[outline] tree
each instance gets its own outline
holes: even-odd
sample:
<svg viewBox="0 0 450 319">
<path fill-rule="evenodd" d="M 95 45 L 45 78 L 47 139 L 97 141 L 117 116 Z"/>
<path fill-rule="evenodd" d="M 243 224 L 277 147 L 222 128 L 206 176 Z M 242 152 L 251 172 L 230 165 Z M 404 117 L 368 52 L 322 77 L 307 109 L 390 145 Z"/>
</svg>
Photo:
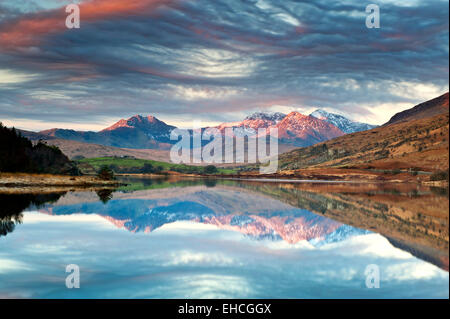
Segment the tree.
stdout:
<svg viewBox="0 0 450 319">
<path fill-rule="evenodd" d="M 155 172 L 155 170 L 152 164 L 148 163 L 145 163 L 142 169 L 142 173 L 145 174 L 150 174 Z"/>
<path fill-rule="evenodd" d="M 68 159 L 58 147 L 48 145 L 44 140 L 39 140 L 35 145 L 27 138 L 21 135 L 20 131 L 15 130 L 14 128 L 10 129 L 3 126 L 0 122 L 0 171 L 5 172 L 18 172 L 41 173 L 79 175 L 75 164 Z"/>
<path fill-rule="evenodd" d="M 441 171 L 433 173 L 430 177 L 430 181 L 438 181 L 449 180 L 449 170 L 445 171 Z"/>
<path fill-rule="evenodd" d="M 99 190 L 96 192 L 100 200 L 103 204 L 107 204 L 113 197 L 113 191 L 109 189 L 101 189 L 103 190 Z"/>
<path fill-rule="evenodd" d="M 102 180 L 114 180 L 115 178 L 114 173 L 110 168 L 109 166 L 105 165 L 103 165 L 98 172 L 97 176 Z"/>
<path fill-rule="evenodd" d="M 216 166 L 212 165 L 207 165 L 204 169 L 204 173 L 209 174 L 214 174 L 218 172 L 218 170 Z"/>
</svg>

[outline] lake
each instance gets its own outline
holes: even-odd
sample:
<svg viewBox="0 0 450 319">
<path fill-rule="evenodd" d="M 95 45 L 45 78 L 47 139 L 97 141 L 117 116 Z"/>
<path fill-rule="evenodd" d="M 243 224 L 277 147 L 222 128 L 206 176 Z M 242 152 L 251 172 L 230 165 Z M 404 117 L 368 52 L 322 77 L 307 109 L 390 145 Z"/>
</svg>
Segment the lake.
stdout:
<svg viewBox="0 0 450 319">
<path fill-rule="evenodd" d="M 449 298 L 448 247 L 448 189 L 444 189 L 402 184 L 374 184 L 254 181 L 170 178 L 162 179 L 145 179 L 127 178 L 128 185 L 115 190 L 43 192 L 36 194 L 0 194 L 0 298 Z M 66 288 L 67 265 L 78 265 L 80 273 L 80 288 Z"/>
</svg>

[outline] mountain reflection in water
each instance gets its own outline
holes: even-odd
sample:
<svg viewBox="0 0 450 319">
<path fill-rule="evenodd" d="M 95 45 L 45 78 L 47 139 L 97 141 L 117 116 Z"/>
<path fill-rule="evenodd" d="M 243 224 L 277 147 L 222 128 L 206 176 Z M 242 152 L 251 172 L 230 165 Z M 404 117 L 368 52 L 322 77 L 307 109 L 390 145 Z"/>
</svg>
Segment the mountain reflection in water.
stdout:
<svg viewBox="0 0 450 319">
<path fill-rule="evenodd" d="M 322 256 L 333 245 L 345 245 L 360 239 L 364 244 L 358 243 L 356 247 L 367 245 L 366 249 L 379 250 L 382 244 L 385 254 L 395 256 L 395 246 L 404 251 L 401 260 L 410 254 L 448 271 L 448 192 L 411 185 L 344 184 L 284 183 L 268 183 L 222 180 L 158 179 L 160 180 L 132 179 L 130 184 L 113 192 L 109 190 L 71 192 L 47 195 L 0 195 L 3 208 L 0 217 L 0 236 L 11 237 L 16 224 L 23 223 L 13 234 L 24 232 L 19 236 L 26 236 L 27 214 L 29 214 L 30 226 L 36 223 L 49 225 L 53 217 L 70 230 L 68 217 L 73 215 L 72 224 L 83 220 L 90 221 L 91 225 L 97 224 L 99 216 L 109 224 L 131 233 L 142 234 L 157 241 L 158 236 L 169 236 L 171 229 L 182 228 L 177 235 L 188 229 L 189 238 L 202 229 L 210 231 L 216 229 L 216 235 L 209 235 L 207 241 L 216 245 L 223 236 L 231 236 L 231 233 L 240 234 L 257 245 L 251 253 L 260 252 L 262 257 L 267 252 L 265 247 L 294 247 L 305 249 L 299 257 L 306 264 L 310 263 L 300 257 L 305 254 L 319 253 L 324 249 L 316 268 L 325 267 Z M 187 240 L 180 256 L 188 261 L 213 260 L 219 252 L 201 252 L 201 257 L 183 256 L 191 247 L 192 238 Z M 312 297 L 304 292 L 291 292 L 280 288 L 280 297 Z M 80 240 L 92 238 L 96 229 L 80 229 Z M 159 247 L 169 255 L 176 254 L 168 239 L 166 247 Z M 443 272 L 440 276 L 448 286 L 448 272 Z M 106 252 L 113 249 L 105 244 L 98 249 Z M 441 296 L 448 296 L 448 288 L 438 291 Z M 68 245 L 69 239 L 62 234 L 60 241 Z M 239 248 L 235 245 L 230 255 L 239 254 Z M 130 238 L 125 245 L 137 244 L 136 240 Z M 0 239 L 0 249 L 9 242 Z M 21 212 L 38 210 L 40 215 Z M 218 275 L 207 271 L 205 277 Z M 359 295 L 354 291 L 347 296 L 354 297 Z M 145 293 L 146 297 L 164 297 Z M 237 293 L 226 297 L 243 296 Z M 361 298 L 366 297 L 366 292 L 361 292 Z M 421 261 L 418 267 L 424 267 L 425 263 Z M 428 270 L 423 273 L 425 277 L 432 270 Z M 114 240 L 103 237 L 101 241 Z M 197 265 L 201 270 L 207 265 Z M 0 296 L 3 290 L 0 282 Z M 369 242 L 362 238 L 372 238 Z M 97 245 L 94 241 L 88 245 Z M 242 272 L 247 271 L 243 265 Z"/>
</svg>

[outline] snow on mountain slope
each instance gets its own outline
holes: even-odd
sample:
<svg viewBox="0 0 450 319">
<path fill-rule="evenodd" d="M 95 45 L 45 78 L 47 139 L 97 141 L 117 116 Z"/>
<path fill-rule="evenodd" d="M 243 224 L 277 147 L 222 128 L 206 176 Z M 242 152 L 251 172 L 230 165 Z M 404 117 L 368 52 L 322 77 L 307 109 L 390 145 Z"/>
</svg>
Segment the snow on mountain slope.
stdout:
<svg viewBox="0 0 450 319">
<path fill-rule="evenodd" d="M 377 126 L 369 124 L 353 121 L 341 115 L 330 113 L 320 109 L 316 110 L 309 115 L 322 120 L 323 120 L 336 126 L 342 131 L 347 134 L 362 131 L 369 130 Z"/>
</svg>

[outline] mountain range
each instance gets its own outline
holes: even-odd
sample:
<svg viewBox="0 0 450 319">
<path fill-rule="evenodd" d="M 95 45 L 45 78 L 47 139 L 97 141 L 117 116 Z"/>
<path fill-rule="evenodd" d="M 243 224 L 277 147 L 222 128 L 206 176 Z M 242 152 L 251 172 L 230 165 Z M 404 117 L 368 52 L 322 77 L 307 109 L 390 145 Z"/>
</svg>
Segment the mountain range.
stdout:
<svg viewBox="0 0 450 319">
<path fill-rule="evenodd" d="M 318 110 L 309 115 L 304 115 L 298 112 L 292 112 L 287 115 L 279 112 L 273 113 L 257 112 L 248 116 L 242 121 L 221 124 L 215 127 L 224 132 L 226 128 L 241 128 L 243 133 L 254 130 L 278 128 L 280 144 L 288 146 L 292 148 L 308 146 L 346 134 L 372 128 L 372 125 L 352 121 L 340 115 L 326 112 L 322 110 Z M 169 125 L 153 116 L 147 116 L 135 115 L 128 119 L 122 119 L 110 126 L 98 132 L 88 131 L 79 131 L 55 128 L 38 132 L 31 132 L 23 131 L 24 135 L 33 140 L 43 139 L 48 140 L 58 140 L 59 144 L 62 144 L 61 140 L 74 141 L 81 143 L 97 144 L 110 147 L 130 149 L 146 149 L 169 150 L 175 142 L 170 140 L 170 132 L 177 127 Z"/>
<path fill-rule="evenodd" d="M 109 146 L 124 148 L 147 149 L 170 149 L 170 144 L 174 142 L 170 140 L 170 133 L 175 127 L 165 123 L 152 116 L 144 117 L 140 115 L 136 115 L 126 120 L 122 119 L 113 125 L 98 132 L 86 131 L 88 132 L 65 129 L 52 129 L 39 132 L 38 135 L 87 143 L 92 143 Z"/>
<path fill-rule="evenodd" d="M 288 114 L 257 112 L 246 117 L 243 121 L 219 124 L 216 128 L 223 132 L 227 127 L 241 128 L 244 133 L 250 129 L 277 127 L 279 131 L 279 149 L 281 170 L 288 171 L 310 167 L 335 167 L 340 166 L 351 167 L 408 168 L 414 167 L 432 171 L 448 169 L 448 93 L 394 115 L 387 123 L 378 127 L 368 124 L 352 121 L 340 115 L 327 112 L 319 109 L 306 116 L 294 111 Z M 173 142 L 168 139 L 171 130 L 175 128 L 151 116 L 147 117 L 137 115 L 126 120 L 122 120 L 99 132 L 85 132 L 61 129 L 54 129 L 40 132 L 20 131 L 23 135 L 35 141 L 43 138 L 48 144 L 57 146 L 72 159 L 79 157 L 125 156 L 162 161 L 166 161 L 169 156 L 168 152 Z M 305 148 L 293 150 L 301 146 Z"/>
</svg>

